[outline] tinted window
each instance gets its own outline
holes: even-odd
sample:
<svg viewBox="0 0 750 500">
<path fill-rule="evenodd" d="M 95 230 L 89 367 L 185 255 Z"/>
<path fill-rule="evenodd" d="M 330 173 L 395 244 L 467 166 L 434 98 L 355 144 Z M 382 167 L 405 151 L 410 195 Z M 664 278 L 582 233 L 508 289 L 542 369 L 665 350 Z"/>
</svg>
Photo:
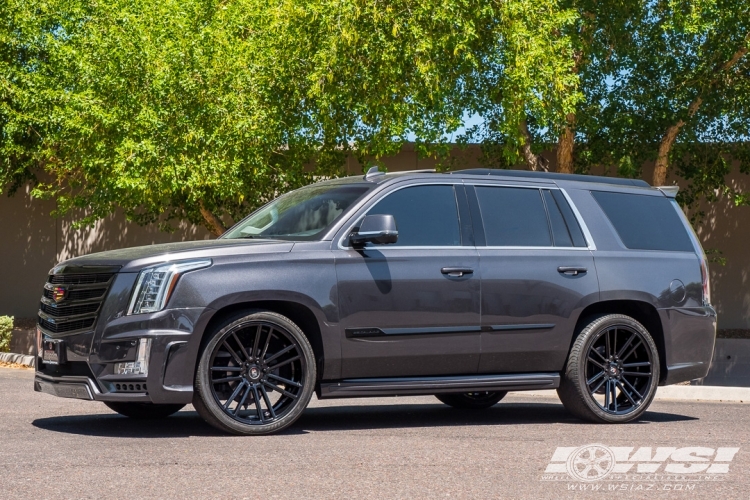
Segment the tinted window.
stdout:
<svg viewBox="0 0 750 500">
<path fill-rule="evenodd" d="M 456 201 L 453 186 L 433 185 L 405 188 L 389 194 L 368 211 L 368 214 L 389 214 L 394 216 L 398 230 L 398 240 L 395 246 L 457 246 L 461 244 L 460 239 L 458 214 Z"/>
<path fill-rule="evenodd" d="M 567 228 L 572 239 L 574 246 L 579 247 L 586 247 L 587 243 L 583 235 L 583 233 L 577 220 L 564 195 L 558 190 L 552 190 L 551 193 L 566 223 Z"/>
<path fill-rule="evenodd" d="M 551 246 L 552 242 L 545 210 L 540 191 L 536 189 L 496 187 L 482 187 L 476 186 L 476 192 L 480 207 L 485 230 L 486 242 L 487 246 Z"/>
<path fill-rule="evenodd" d="M 544 190 L 543 192 L 548 212 L 553 235 L 554 245 L 560 247 L 573 247 L 573 242 L 564 219 L 550 191 Z"/>
<path fill-rule="evenodd" d="M 631 249 L 682 251 L 694 251 L 691 241 L 679 215 L 668 198 L 661 196 L 650 196 L 622 193 L 593 191 L 592 194 L 614 226 L 624 245 Z"/>
</svg>

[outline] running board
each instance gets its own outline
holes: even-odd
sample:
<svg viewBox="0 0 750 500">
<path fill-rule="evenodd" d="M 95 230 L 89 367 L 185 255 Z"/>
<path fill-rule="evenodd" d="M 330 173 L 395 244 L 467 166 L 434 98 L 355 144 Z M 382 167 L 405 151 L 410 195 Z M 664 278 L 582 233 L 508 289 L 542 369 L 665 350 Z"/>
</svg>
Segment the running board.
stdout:
<svg viewBox="0 0 750 500">
<path fill-rule="evenodd" d="M 515 391 L 553 389 L 559 387 L 560 379 L 559 373 L 533 373 L 527 374 L 492 375 L 476 375 L 456 376 L 346 379 L 345 380 L 320 383 L 319 399 L 359 397 L 391 396 L 408 395 L 430 395 L 448 393 L 457 393 L 487 391 Z"/>
</svg>

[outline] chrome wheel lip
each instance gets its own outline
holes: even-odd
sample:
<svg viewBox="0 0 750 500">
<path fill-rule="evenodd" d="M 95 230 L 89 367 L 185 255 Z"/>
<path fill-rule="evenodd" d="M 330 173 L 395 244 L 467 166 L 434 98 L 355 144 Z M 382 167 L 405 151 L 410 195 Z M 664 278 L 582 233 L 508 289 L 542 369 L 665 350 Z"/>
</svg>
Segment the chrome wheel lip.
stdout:
<svg viewBox="0 0 750 500">
<path fill-rule="evenodd" d="M 614 416 L 626 416 L 639 411 L 648 400 L 654 384 L 654 361 L 646 339 L 642 333 L 635 328 L 621 323 L 604 327 L 594 335 L 588 344 L 583 372 L 583 383 L 589 398 L 599 410 Z M 597 395 L 604 395 L 604 405 L 597 399 Z M 643 357 L 645 354 L 645 359 L 633 359 L 634 355 Z"/>
<path fill-rule="evenodd" d="M 257 427 L 277 423 L 294 410 L 302 396 L 306 382 L 305 375 L 306 363 L 302 348 L 292 334 L 283 326 L 265 320 L 251 320 L 233 326 L 221 335 L 214 347 L 209 359 L 209 384 L 212 398 L 222 413 L 237 423 Z M 227 375 L 234 375 L 237 383 L 231 395 L 223 402 L 217 391 L 215 379 L 227 378 Z M 264 346 L 255 340 L 250 346 L 240 342 L 238 334 L 252 328 L 256 329 L 253 339 L 261 335 L 269 340 Z M 230 359 L 237 366 L 225 366 L 217 365 L 216 358 L 222 347 Z M 278 374 L 280 366 L 284 367 L 294 364 L 295 377 L 288 379 Z M 279 351 L 270 351 L 271 336 L 278 338 L 287 345 Z M 243 405 L 246 413 L 250 408 L 250 403 L 256 408 L 245 417 L 241 414 Z M 271 395 L 282 392 L 277 402 L 271 402 Z M 237 345 L 233 351 L 227 343 L 229 339 L 233 339 Z M 293 383 L 295 387 L 289 387 L 287 383 Z M 235 408 L 231 407 L 232 403 L 236 403 Z"/>
</svg>

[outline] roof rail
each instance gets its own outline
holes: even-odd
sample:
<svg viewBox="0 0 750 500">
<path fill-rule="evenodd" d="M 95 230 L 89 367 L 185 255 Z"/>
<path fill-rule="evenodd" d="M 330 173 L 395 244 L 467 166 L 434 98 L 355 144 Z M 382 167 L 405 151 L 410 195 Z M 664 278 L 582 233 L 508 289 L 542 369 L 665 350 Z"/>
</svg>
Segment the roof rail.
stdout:
<svg viewBox="0 0 750 500">
<path fill-rule="evenodd" d="M 642 187 L 651 187 L 647 182 L 639 179 L 632 179 L 602 176 L 598 176 L 535 171 L 510 170 L 500 169 L 479 168 L 473 169 L 460 170 L 451 172 L 453 174 L 478 175 L 488 175 L 512 177 L 542 178 L 547 179 L 609 184 Z"/>
</svg>

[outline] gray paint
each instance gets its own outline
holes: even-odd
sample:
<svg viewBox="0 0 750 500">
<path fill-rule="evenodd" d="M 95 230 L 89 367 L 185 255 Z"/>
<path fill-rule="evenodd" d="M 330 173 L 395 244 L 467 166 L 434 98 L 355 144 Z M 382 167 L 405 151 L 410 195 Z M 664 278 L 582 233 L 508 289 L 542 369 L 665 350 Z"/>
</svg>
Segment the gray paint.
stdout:
<svg viewBox="0 0 750 500">
<path fill-rule="evenodd" d="M 415 378 L 433 391 L 438 377 L 509 376 L 550 373 L 560 374 L 578 323 L 586 308 L 602 301 L 623 300 L 641 302 L 657 309 L 664 335 L 666 384 L 705 376 L 713 351 L 716 317 L 712 307 L 701 304 L 701 277 L 696 253 L 627 250 L 589 193 L 594 188 L 664 197 L 658 189 L 559 180 L 473 175 L 415 174 L 372 178 L 373 189 L 333 225 L 321 241 L 307 242 L 226 239 L 126 249 L 80 257 L 61 264 L 54 272 L 72 272 L 79 266 L 121 266 L 92 331 L 49 336 L 65 339 L 70 365 L 58 367 L 40 366 L 38 390 L 64 394 L 90 394 L 92 399 L 190 403 L 195 366 L 206 330 L 218 311 L 241 304 L 276 301 L 296 304 L 310 310 L 321 332 L 320 381 L 327 390 L 343 380 Z M 392 190 L 420 183 L 457 184 L 496 184 L 563 189 L 579 214 L 590 245 L 586 249 L 458 247 L 411 248 L 380 246 L 363 250 L 348 248 L 344 239 L 373 203 Z M 212 266 L 182 275 L 165 311 L 129 317 L 125 314 L 139 270 L 165 262 L 210 257 Z M 153 339 L 148 378 L 129 377 L 148 384 L 148 394 L 112 393 L 112 384 L 126 377 L 113 375 L 114 362 L 135 359 L 135 340 L 146 336 Z M 440 272 L 445 267 L 471 268 L 474 272 L 457 278 Z M 588 272 L 573 276 L 559 273 L 557 267 L 584 267 Z M 84 382 L 86 390 L 49 388 L 56 383 L 79 384 Z M 379 329 L 383 335 L 346 335 L 350 332 Z M 473 228 L 462 227 L 465 237 Z"/>
</svg>

